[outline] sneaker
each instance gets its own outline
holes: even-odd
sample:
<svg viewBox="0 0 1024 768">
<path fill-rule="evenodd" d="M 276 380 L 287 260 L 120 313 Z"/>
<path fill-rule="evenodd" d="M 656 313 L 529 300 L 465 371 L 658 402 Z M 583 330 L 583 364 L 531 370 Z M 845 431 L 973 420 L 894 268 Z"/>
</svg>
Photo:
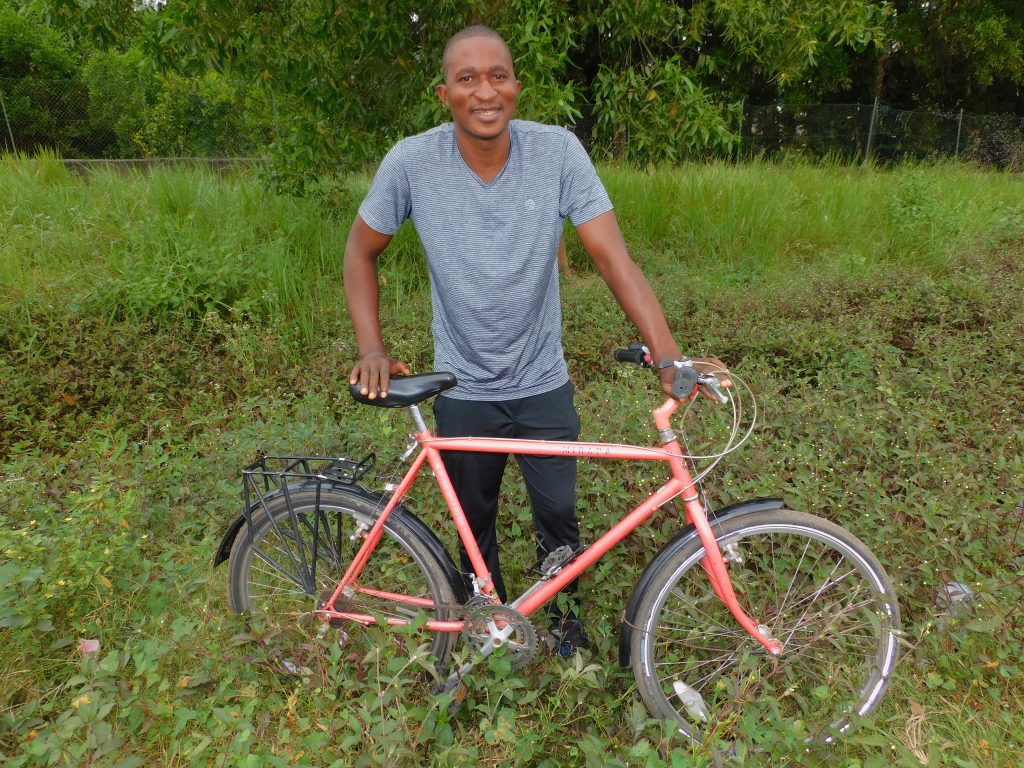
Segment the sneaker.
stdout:
<svg viewBox="0 0 1024 768">
<path fill-rule="evenodd" d="M 549 629 L 549 633 L 553 641 L 553 650 L 560 657 L 567 658 L 575 656 L 579 649 L 589 650 L 590 644 L 583 627 L 582 622 L 577 618 L 571 617 L 558 622 L 553 623 Z"/>
</svg>

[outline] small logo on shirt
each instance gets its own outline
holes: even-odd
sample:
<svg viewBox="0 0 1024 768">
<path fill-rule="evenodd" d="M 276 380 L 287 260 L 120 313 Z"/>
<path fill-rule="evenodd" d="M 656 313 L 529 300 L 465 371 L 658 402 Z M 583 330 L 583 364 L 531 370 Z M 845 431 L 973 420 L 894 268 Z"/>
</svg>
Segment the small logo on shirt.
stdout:
<svg viewBox="0 0 1024 768">
<path fill-rule="evenodd" d="M 536 209 L 536 203 L 532 198 L 525 201 L 525 209 L 532 211 Z"/>
</svg>

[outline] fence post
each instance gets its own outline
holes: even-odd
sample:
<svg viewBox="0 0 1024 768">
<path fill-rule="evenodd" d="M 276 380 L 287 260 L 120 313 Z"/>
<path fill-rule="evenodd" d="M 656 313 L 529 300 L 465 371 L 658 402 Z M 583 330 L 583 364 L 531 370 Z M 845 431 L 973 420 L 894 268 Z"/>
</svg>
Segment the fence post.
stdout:
<svg viewBox="0 0 1024 768">
<path fill-rule="evenodd" d="M 743 135 L 744 114 L 745 100 L 741 99 L 739 114 L 739 122 L 738 139 L 736 143 L 736 148 L 735 163 L 740 163 L 740 154 Z"/>
<path fill-rule="evenodd" d="M 14 154 L 17 150 L 13 135 L 3 96 L 2 87 L 0 87 L 0 108 L 2 108 L 9 137 L 10 137 L 11 151 Z M 5 144 L 6 146 L 6 139 Z"/>
<path fill-rule="evenodd" d="M 959 114 L 957 135 L 956 139 L 955 154 L 955 159 L 958 159 L 959 152 L 959 148 L 961 137 L 963 114 L 963 108 L 961 107 Z"/>
<path fill-rule="evenodd" d="M 866 166 L 870 160 L 879 109 L 879 96 L 876 95 L 874 103 L 869 128 L 867 143 L 865 151 L 865 156 L 862 165 Z"/>
</svg>

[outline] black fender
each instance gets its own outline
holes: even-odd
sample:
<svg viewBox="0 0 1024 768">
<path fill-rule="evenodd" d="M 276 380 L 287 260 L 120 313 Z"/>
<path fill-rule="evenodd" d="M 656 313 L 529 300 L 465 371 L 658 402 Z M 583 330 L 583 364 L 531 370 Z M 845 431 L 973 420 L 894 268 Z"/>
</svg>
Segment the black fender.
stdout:
<svg viewBox="0 0 1024 768">
<path fill-rule="evenodd" d="M 403 505 L 398 504 L 391 514 L 419 538 L 433 556 L 437 564 L 445 574 L 452 587 L 459 602 L 464 603 L 469 599 L 465 582 L 447 550 L 431 529 Z M 235 539 L 247 522 L 244 512 L 238 515 L 227 528 L 215 555 L 213 566 L 215 567 L 228 559 Z M 359 486 L 345 484 L 321 487 L 322 491 L 332 490 L 354 495 L 376 504 L 386 503 L 387 497 Z M 279 490 L 273 493 L 283 492 Z"/>
<path fill-rule="evenodd" d="M 665 543 L 648 564 L 639 578 L 625 607 L 620 627 L 619 650 L 619 662 L 621 667 L 629 667 L 631 659 L 631 640 L 636 621 L 636 615 L 641 597 L 667 560 L 689 544 L 698 534 L 695 527 L 690 524 Z M 709 520 L 713 526 L 728 519 L 749 514 L 771 511 L 782 508 L 784 504 L 783 499 L 771 498 L 761 498 L 735 503 L 715 511 L 713 515 L 709 515 Z"/>
</svg>

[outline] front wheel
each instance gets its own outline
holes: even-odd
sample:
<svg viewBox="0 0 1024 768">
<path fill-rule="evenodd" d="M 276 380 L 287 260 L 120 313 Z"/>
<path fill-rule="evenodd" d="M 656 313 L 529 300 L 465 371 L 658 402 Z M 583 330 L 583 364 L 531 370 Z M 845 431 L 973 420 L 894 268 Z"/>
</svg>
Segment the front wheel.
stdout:
<svg viewBox="0 0 1024 768">
<path fill-rule="evenodd" d="M 784 646 L 781 656 L 773 658 L 738 623 L 713 590 L 701 563 L 706 553 L 698 537 L 664 564 L 640 598 L 632 644 L 632 665 L 642 699 L 655 717 L 677 721 L 682 732 L 694 740 L 737 740 L 744 715 L 757 709 L 776 722 L 786 722 L 808 741 L 830 741 L 850 727 L 855 717 L 867 714 L 877 706 L 895 666 L 900 619 L 895 591 L 881 566 L 864 544 L 839 526 L 814 516 L 782 509 L 712 524 L 740 606 Z"/>
<path fill-rule="evenodd" d="M 333 593 L 379 513 L 379 506 L 360 494 L 337 488 L 316 492 L 316 484 L 270 495 L 253 514 L 252 536 L 245 525 L 239 532 L 231 550 L 228 580 L 229 603 L 233 611 L 257 618 L 278 644 L 286 644 L 293 653 L 309 646 L 308 633 L 326 628 L 314 612 L 323 606 Z M 427 544 L 402 520 L 401 511 L 396 509 L 386 521 L 382 536 L 359 577 L 354 596 L 345 600 L 345 611 L 376 617 L 379 621 L 394 620 L 411 622 L 423 613 L 430 619 L 448 619 L 457 600 L 451 583 Z M 338 620 L 335 624 L 345 634 L 339 635 L 347 653 L 359 660 L 379 644 L 382 633 L 366 631 L 360 624 Z M 431 632 L 428 652 L 442 669 L 457 638 L 454 633 Z M 400 655 L 412 654 L 409 635 L 390 631 L 386 637 Z M 413 601 L 399 603 L 387 596 L 397 594 L 411 596 Z"/>
</svg>

